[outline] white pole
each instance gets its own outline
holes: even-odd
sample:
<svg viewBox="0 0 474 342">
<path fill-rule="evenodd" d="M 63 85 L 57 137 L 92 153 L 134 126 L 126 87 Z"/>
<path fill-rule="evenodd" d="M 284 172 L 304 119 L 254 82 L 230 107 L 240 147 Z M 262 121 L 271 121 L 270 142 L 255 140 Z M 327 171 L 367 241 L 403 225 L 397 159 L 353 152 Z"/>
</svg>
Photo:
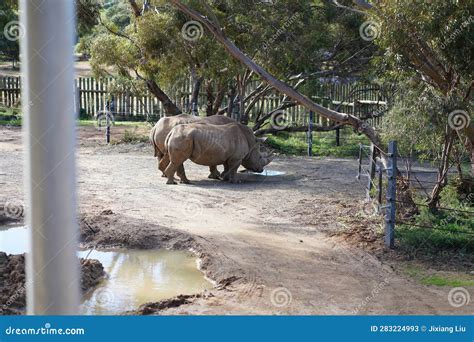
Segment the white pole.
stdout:
<svg viewBox="0 0 474 342">
<path fill-rule="evenodd" d="M 20 27 L 24 32 L 21 48 L 21 67 L 24 75 L 22 101 L 25 118 L 24 136 L 25 140 L 25 184 L 27 196 L 27 223 L 31 228 L 31 250 L 27 257 L 27 314 L 59 315 L 76 314 L 79 301 L 79 291 L 80 275 L 76 256 L 77 236 L 75 181 L 75 121 L 74 98 L 74 65 L 73 52 L 75 21 L 74 0 L 20 0 Z"/>
</svg>

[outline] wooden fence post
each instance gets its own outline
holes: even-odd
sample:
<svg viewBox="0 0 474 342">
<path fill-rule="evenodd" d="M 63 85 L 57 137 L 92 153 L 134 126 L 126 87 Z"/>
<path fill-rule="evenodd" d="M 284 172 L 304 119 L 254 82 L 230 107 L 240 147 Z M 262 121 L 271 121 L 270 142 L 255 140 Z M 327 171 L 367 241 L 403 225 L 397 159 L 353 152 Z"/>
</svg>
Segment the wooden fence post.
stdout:
<svg viewBox="0 0 474 342">
<path fill-rule="evenodd" d="M 312 156 L 313 137 L 312 133 L 313 119 L 314 114 L 311 110 L 309 113 L 308 134 L 308 156 Z"/>
<path fill-rule="evenodd" d="M 397 146 L 396 141 L 390 141 L 388 147 L 388 152 L 389 164 L 387 170 L 388 179 L 387 196 L 387 207 L 385 221 L 385 245 L 390 248 L 394 248 L 394 235 L 396 215 L 396 192 L 397 170 Z"/>
</svg>

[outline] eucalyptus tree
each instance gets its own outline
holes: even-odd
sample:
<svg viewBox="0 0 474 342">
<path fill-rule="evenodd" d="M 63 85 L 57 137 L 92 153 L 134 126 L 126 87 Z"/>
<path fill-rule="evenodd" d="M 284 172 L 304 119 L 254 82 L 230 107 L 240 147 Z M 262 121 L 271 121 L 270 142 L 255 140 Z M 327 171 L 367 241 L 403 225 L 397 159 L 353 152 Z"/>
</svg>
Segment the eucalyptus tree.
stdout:
<svg viewBox="0 0 474 342">
<path fill-rule="evenodd" d="M 12 61 L 13 67 L 15 67 L 15 63 L 19 60 L 19 40 L 24 32 L 22 25 L 18 21 L 18 2 L 15 0 L 8 0 L 0 2 L 0 27 L 2 30 L 0 34 L 0 56 Z"/>
<path fill-rule="evenodd" d="M 397 77 L 405 86 L 397 104 L 387 118 L 392 132 L 399 132 L 398 138 L 406 142 L 415 141 L 409 148 L 414 149 L 424 145 L 438 164 L 438 179 L 429 196 L 428 203 L 433 208 L 437 205 L 442 188 L 447 182 L 447 173 L 452 164 L 458 164 L 464 150 L 471 157 L 471 171 L 474 176 L 474 123 L 471 119 L 473 92 L 473 62 L 472 57 L 474 34 L 474 3 L 470 1 L 404 1 L 400 2 L 382 1 L 373 6 L 361 0 L 355 1 L 367 16 L 370 31 L 375 32 L 378 38 L 373 41 L 385 50 L 384 57 L 374 62 L 384 66 L 386 77 Z M 406 131 L 408 119 L 419 123 L 415 130 Z M 423 130 L 418 126 L 423 123 L 427 124 Z M 458 167 L 462 179 L 462 168 Z M 411 108 L 406 107 L 407 102 L 411 104 Z"/>
<path fill-rule="evenodd" d="M 444 124 L 444 129 L 441 134 L 442 145 L 440 150 L 438 182 L 433 189 L 428 204 L 433 207 L 438 203 L 440 191 L 445 183 L 455 139 L 459 138 L 471 152 L 472 163 L 472 145 L 474 136 L 469 112 L 471 108 L 469 100 L 472 96 L 472 25 L 472 2 L 464 1 L 442 2 L 400 2 L 380 1 L 374 6 L 362 0 L 354 0 L 358 8 L 352 7 L 350 2 L 332 0 L 321 4 L 317 1 L 302 2 L 315 10 L 308 12 L 313 15 L 330 12 L 327 6 L 346 12 L 355 23 L 360 23 L 356 30 L 344 32 L 349 36 L 355 32 L 361 36 L 353 41 L 364 41 L 368 50 L 378 46 L 386 53 L 380 56 L 369 55 L 361 71 L 368 75 L 372 70 L 371 65 L 380 66 L 386 78 L 396 74 L 401 80 L 418 77 L 427 90 L 435 93 L 442 101 L 433 101 L 438 107 L 439 117 Z M 285 81 L 283 70 L 270 54 L 263 58 L 248 52 L 248 45 L 237 40 L 225 24 L 218 20 L 209 8 L 200 7 L 191 1 L 172 0 L 171 3 L 178 9 L 204 25 L 229 54 L 241 62 L 270 85 L 285 95 L 284 99 L 301 104 L 332 120 L 347 124 L 364 133 L 376 144 L 380 144 L 379 134 L 355 117 L 322 108 L 310 100 Z M 274 49 L 273 55 L 288 57 L 288 49 Z M 280 11 L 284 11 L 284 1 L 271 1 Z M 334 26 L 328 24 L 329 30 L 325 32 L 324 25 L 318 25 L 319 33 L 328 34 Z M 287 36 L 278 32 L 269 42 L 273 43 Z M 327 65 L 323 59 L 315 59 L 318 67 Z M 328 48 L 325 46 L 316 51 L 321 51 L 323 56 L 328 54 Z M 298 36 L 299 42 L 304 42 L 304 33 Z M 366 48 L 356 50 L 355 54 L 361 54 Z M 252 3 L 245 2 L 251 12 Z M 278 18 L 278 14 L 272 13 L 271 18 Z M 253 32 L 260 32 L 258 24 Z M 282 45 L 286 47 L 290 45 L 286 40 Z M 308 64 L 297 63 L 300 68 Z M 340 71 L 341 63 L 334 69 Z M 430 106 L 425 104 L 424 108 L 429 110 Z M 293 28 L 298 25 L 284 25 Z M 347 53 L 351 50 L 341 49 Z M 266 16 L 262 14 L 262 22 Z"/>
</svg>

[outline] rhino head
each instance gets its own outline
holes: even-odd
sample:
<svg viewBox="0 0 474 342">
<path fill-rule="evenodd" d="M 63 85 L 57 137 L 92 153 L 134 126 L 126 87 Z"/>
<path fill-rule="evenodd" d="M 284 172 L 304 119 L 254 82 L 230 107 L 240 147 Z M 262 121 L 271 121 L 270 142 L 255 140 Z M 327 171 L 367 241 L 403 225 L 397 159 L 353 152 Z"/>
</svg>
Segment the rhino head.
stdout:
<svg viewBox="0 0 474 342">
<path fill-rule="evenodd" d="M 246 157 L 242 162 L 242 164 L 245 168 L 254 172 L 258 172 L 259 173 L 263 172 L 265 166 L 269 164 L 273 160 L 273 156 L 262 152 L 260 149 L 261 142 L 265 141 L 266 138 L 256 138 L 255 144 L 251 147 L 249 152 Z"/>
</svg>

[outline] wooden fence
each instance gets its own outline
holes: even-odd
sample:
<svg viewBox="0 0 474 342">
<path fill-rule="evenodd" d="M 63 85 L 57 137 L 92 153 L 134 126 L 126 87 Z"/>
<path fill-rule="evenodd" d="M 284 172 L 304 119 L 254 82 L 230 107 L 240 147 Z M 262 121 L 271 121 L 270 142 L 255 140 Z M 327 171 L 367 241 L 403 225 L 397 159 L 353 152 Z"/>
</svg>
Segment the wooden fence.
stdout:
<svg viewBox="0 0 474 342">
<path fill-rule="evenodd" d="M 117 120 L 142 120 L 147 119 L 156 120 L 163 115 L 163 109 L 161 103 L 146 90 L 142 95 L 129 89 L 119 91 L 115 90 L 111 93 L 112 79 L 96 79 L 89 77 L 80 77 L 75 80 L 76 102 L 76 109 L 82 116 L 94 116 L 101 111 L 106 109 L 107 103 L 113 102 L 113 112 Z M 380 124 L 381 118 L 378 114 L 386 105 L 386 100 L 377 86 L 357 83 L 326 83 L 317 85 L 312 96 L 312 100 L 328 108 L 336 110 L 370 120 L 371 125 L 376 126 Z M 14 107 L 20 105 L 21 85 L 20 77 L 6 77 L 0 76 L 0 105 Z M 255 105 L 249 114 L 251 121 L 255 119 L 259 111 L 266 113 L 277 107 L 282 98 L 281 94 L 274 92 L 263 97 Z M 192 85 L 189 80 L 177 91 L 169 92 L 170 96 L 184 112 L 191 112 L 190 98 L 192 91 Z M 309 114 L 307 109 L 301 106 L 296 106 L 285 110 L 289 124 L 306 124 L 309 120 Z M 313 123 L 320 125 L 331 125 L 332 123 L 316 114 Z M 206 93 L 199 93 L 198 107 L 203 109 L 207 101 Z M 249 85 L 249 91 L 257 87 L 258 81 Z M 227 106 L 227 98 L 225 98 L 222 105 Z"/>
<path fill-rule="evenodd" d="M 21 84 L 20 77 L 0 77 L 0 104 L 7 107 L 17 107 L 20 102 Z"/>
</svg>

